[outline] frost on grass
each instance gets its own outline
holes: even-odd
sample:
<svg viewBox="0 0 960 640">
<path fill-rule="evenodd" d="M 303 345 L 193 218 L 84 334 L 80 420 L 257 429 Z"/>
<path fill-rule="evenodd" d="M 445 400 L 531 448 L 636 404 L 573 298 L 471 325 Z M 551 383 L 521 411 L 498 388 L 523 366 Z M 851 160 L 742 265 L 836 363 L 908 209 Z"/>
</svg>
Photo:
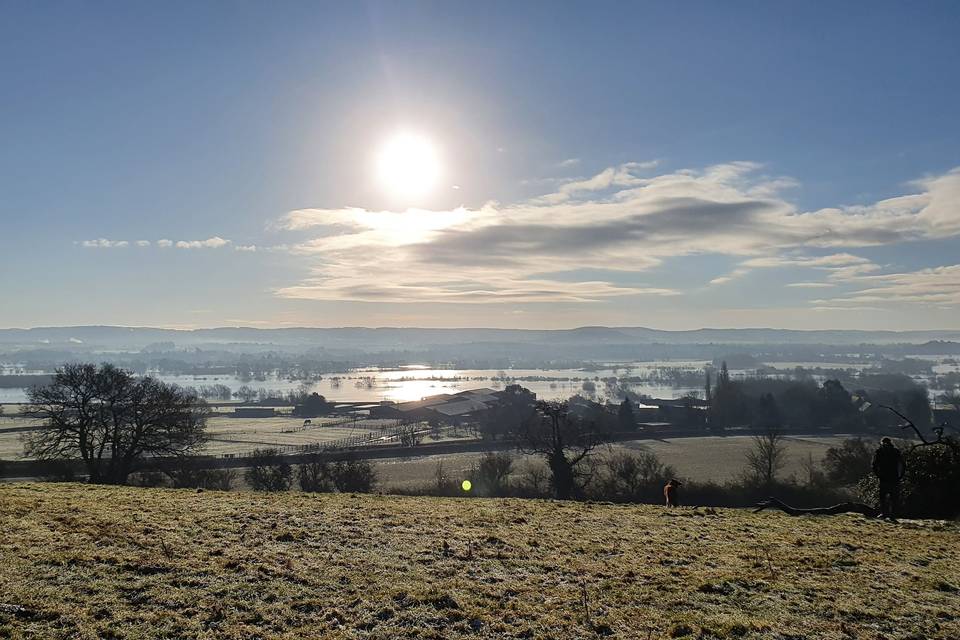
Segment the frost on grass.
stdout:
<svg viewBox="0 0 960 640">
<path fill-rule="evenodd" d="M 231 493 L 61 485 L 8 485 L 0 487 L 0 637 L 29 638 L 578 638 L 601 637 L 648 638 L 960 638 L 960 530 L 955 524 L 906 522 L 895 526 L 850 515 L 818 520 L 724 509 L 712 516 L 696 510 L 537 501 L 419 498 L 375 496 Z"/>
</svg>

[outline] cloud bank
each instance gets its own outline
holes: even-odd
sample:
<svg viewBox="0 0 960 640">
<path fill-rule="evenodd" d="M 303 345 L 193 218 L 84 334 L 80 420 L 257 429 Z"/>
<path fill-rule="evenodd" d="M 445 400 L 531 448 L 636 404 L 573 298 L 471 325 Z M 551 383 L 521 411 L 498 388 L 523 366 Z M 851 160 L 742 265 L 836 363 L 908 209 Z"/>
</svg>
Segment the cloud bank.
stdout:
<svg viewBox="0 0 960 640">
<path fill-rule="evenodd" d="M 935 273 L 876 275 L 883 268 L 852 252 L 859 248 L 960 235 L 960 169 L 909 184 L 910 193 L 871 204 L 800 211 L 783 194 L 799 185 L 789 178 L 762 175 L 762 166 L 749 162 L 733 162 L 696 170 L 684 170 L 650 176 L 657 163 L 628 163 L 609 168 L 589 178 L 562 182 L 553 192 L 525 202 L 507 205 L 491 202 L 476 209 L 377 211 L 355 208 L 295 210 L 282 217 L 274 227 L 310 237 L 289 244 L 289 250 L 311 261 L 310 275 L 297 284 L 279 289 L 278 295 L 291 298 L 388 302 L 589 302 L 625 296 L 677 296 L 684 292 L 651 280 L 651 271 L 669 258 L 694 255 L 722 255 L 742 258 L 735 270 L 712 280 L 709 285 L 724 285 L 757 269 L 802 268 L 823 272 L 826 282 L 795 282 L 794 288 L 825 288 L 839 283 L 867 287 L 840 305 L 869 300 L 880 291 L 899 292 L 903 300 L 920 300 L 907 294 L 909 287 L 941 287 L 939 303 L 958 302 L 946 283 L 952 276 Z"/>
</svg>

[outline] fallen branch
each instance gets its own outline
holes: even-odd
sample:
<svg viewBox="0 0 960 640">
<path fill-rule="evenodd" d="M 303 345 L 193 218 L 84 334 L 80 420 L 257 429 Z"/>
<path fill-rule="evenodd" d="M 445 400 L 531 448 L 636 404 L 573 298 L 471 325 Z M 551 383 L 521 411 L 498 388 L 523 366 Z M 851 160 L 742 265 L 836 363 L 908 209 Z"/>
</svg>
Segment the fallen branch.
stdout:
<svg viewBox="0 0 960 640">
<path fill-rule="evenodd" d="M 874 517 L 880 514 L 878 509 L 862 503 L 848 502 L 842 503 L 827 507 L 811 508 L 796 508 L 791 506 L 776 498 L 772 497 L 767 500 L 758 503 L 753 512 L 756 513 L 768 509 L 778 509 L 791 516 L 812 515 L 833 515 L 845 513 L 858 513 L 865 516 Z"/>
</svg>

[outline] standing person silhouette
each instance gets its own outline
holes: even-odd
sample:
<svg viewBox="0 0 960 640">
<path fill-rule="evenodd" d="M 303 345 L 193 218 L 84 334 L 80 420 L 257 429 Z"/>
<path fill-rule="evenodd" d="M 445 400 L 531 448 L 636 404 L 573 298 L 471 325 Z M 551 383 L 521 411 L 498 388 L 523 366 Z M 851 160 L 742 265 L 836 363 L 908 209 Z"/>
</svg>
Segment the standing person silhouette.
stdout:
<svg viewBox="0 0 960 640">
<path fill-rule="evenodd" d="M 875 452 L 872 463 L 872 470 L 879 480 L 879 517 L 894 520 L 899 501 L 900 483 L 906 471 L 904 458 L 900 450 L 895 447 L 889 437 L 883 437 L 879 448 Z"/>
</svg>

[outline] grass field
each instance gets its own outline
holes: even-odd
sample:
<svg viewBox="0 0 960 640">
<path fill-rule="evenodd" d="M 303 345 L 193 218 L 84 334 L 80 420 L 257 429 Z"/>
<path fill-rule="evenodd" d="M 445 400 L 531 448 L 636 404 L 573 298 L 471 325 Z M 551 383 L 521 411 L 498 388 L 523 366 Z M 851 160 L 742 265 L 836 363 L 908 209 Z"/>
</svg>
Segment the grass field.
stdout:
<svg viewBox="0 0 960 640">
<path fill-rule="evenodd" d="M 624 442 L 612 445 L 611 450 L 647 450 L 655 452 L 661 461 L 676 468 L 678 477 L 685 480 L 725 482 L 735 480 L 744 468 L 745 453 L 753 447 L 753 441 L 751 436 L 730 436 L 726 437 L 698 437 Z M 466 472 L 480 459 L 481 453 L 460 453 L 458 454 L 377 460 L 376 464 L 381 486 L 385 488 L 414 489 L 433 481 L 438 462 L 442 462 L 444 475 L 452 479 L 466 478 Z M 786 438 L 787 458 L 780 476 L 786 479 L 792 475 L 803 477 L 802 463 L 810 454 L 818 463 L 829 447 L 839 445 L 847 436 L 817 436 L 807 437 L 791 436 Z M 515 459 L 515 473 L 521 473 L 526 465 L 544 465 L 539 457 L 517 455 Z"/>
<path fill-rule="evenodd" d="M 209 420 L 209 432 L 212 438 L 206 450 L 216 455 L 245 452 L 259 447 L 296 445 L 317 442 L 327 442 L 368 432 L 390 425 L 391 421 L 364 420 L 349 426 L 321 426 L 320 421 L 310 430 L 286 433 L 290 428 L 302 425 L 302 420 L 284 417 L 247 419 L 215 417 Z M 661 461 L 674 467 L 678 476 L 685 480 L 726 482 L 736 478 L 744 467 L 744 454 L 753 446 L 750 436 L 730 436 L 726 437 L 699 437 L 635 441 L 615 444 L 612 448 L 643 449 L 655 452 Z M 385 488 L 413 489 L 432 481 L 438 461 L 443 463 L 445 475 L 454 479 L 463 475 L 480 457 L 480 453 L 463 453 L 449 455 L 380 460 L 376 461 L 381 486 Z M 786 439 L 788 454 L 782 477 L 802 476 L 801 462 L 810 454 L 818 462 L 828 447 L 838 445 L 846 436 L 823 436 L 807 437 L 791 436 Z M 1 429 L 11 426 L 24 426 L 26 421 L 0 417 L 0 459 L 17 459 L 22 452 L 21 433 L 4 433 Z M 519 473 L 528 464 L 541 464 L 539 460 L 517 455 L 515 467 Z"/>
<path fill-rule="evenodd" d="M 884 523 L 850 515 L 818 519 L 724 509 L 712 515 L 690 509 L 513 500 L 479 500 L 380 496 L 228 493 L 45 484 L 0 485 L 0 638 L 563 638 L 827 638 L 954 639 L 960 636 L 960 530 L 956 524 L 937 522 Z"/>
<path fill-rule="evenodd" d="M 215 413 L 208 421 L 207 431 L 211 439 L 203 451 L 212 455 L 237 454 L 265 447 L 285 447 L 328 442 L 361 435 L 394 425 L 394 420 L 363 420 L 339 426 L 324 426 L 332 423 L 343 422 L 340 418 L 314 418 L 311 428 L 300 430 L 304 419 L 291 417 L 259 418 L 238 418 L 226 417 Z M 32 421 L 0 415 L 0 459 L 19 459 L 23 453 L 22 432 L 5 431 L 5 429 L 30 426 Z"/>
</svg>

